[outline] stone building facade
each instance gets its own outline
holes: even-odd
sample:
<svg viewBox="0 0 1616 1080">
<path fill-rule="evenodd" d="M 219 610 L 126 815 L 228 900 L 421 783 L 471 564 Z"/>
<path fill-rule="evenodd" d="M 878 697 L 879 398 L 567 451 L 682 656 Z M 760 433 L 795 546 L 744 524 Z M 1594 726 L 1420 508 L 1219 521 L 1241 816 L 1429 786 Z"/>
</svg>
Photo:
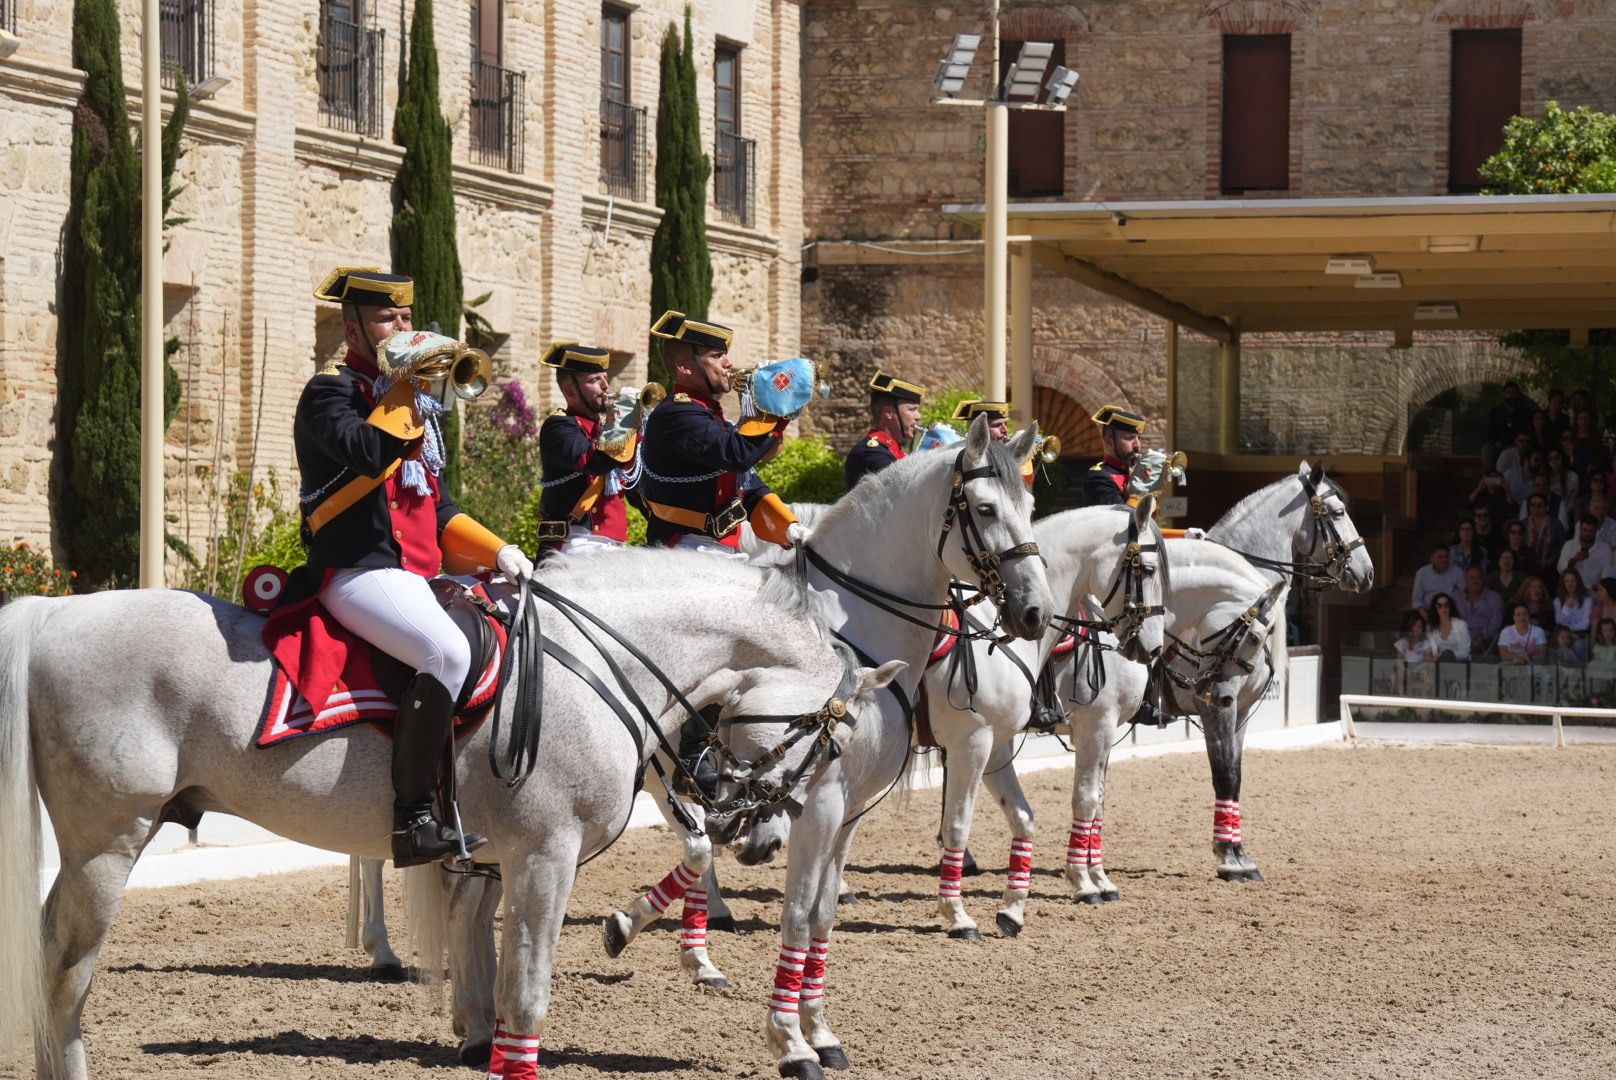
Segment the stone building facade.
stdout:
<svg viewBox="0 0 1616 1080">
<path fill-rule="evenodd" d="M 1520 111 L 1540 114 L 1545 101 L 1616 111 L 1616 5 L 1600 0 L 1091 0 L 1004 4 L 1003 38 L 1057 42 L 1081 79 L 1060 125 L 1064 189 L 1051 201 L 1194 200 L 1224 197 L 1220 169 L 1225 35 L 1289 35 L 1288 185 L 1249 195 L 1264 198 L 1439 196 L 1449 193 L 1449 92 L 1455 31 L 1519 31 Z M 981 385 L 983 287 L 979 235 L 944 218 L 943 205 L 983 201 L 984 122 L 979 109 L 931 105 L 931 78 L 955 33 L 986 33 L 985 4 L 908 0 L 812 0 L 804 27 L 805 351 L 839 360 L 837 398 L 815 421 L 845 445 L 863 425 L 860 383 L 879 364 L 929 386 Z M 1390 334 L 1304 340 L 1264 335 L 1244 341 L 1242 403 L 1249 448 L 1400 454 L 1409 408 L 1452 386 L 1497 379 L 1517 361 L 1484 335 L 1416 334 L 1411 348 L 1392 353 Z M 1115 400 L 1160 421 L 1166 409 L 1164 322 L 1041 270 L 1034 278 L 1035 414 L 1074 417 Z M 962 97 L 983 97 L 988 90 L 986 53 L 978 55 Z M 1193 371 L 1180 386 L 1181 416 L 1206 405 Z M 1066 424 L 1067 444 L 1085 446 L 1086 429 Z M 1315 391 L 1298 416 L 1298 378 Z"/>
<path fill-rule="evenodd" d="M 168 334 L 180 340 L 181 411 L 167 434 L 170 531 L 205 546 L 222 483 L 237 473 L 280 475 L 287 501 L 296 495 L 290 425 L 299 390 L 319 363 L 342 347 L 336 308 L 314 302 L 309 290 L 336 263 L 388 264 L 393 182 L 403 155 L 391 136 L 412 9 L 406 0 L 293 3 L 289 0 L 184 0 L 181 11 L 207 10 L 210 73 L 230 79 L 212 98 L 194 103 L 177 180 L 184 186 L 173 212 L 190 220 L 172 230 L 164 274 Z M 597 0 L 499 4 L 497 67 L 520 74 L 519 111 L 499 113 L 521 157 L 502 151 L 491 164 L 475 125 L 490 122 L 472 98 L 473 23 L 465 6 L 439 1 L 434 11 L 442 105 L 454 133 L 457 218 L 467 298 L 490 294 L 482 310 L 502 339 L 494 362 L 549 402 L 554 383 L 540 376 L 538 357 L 551 340 L 579 339 L 612 349 L 624 381 L 643 380 L 650 317 L 649 247 L 660 213 L 653 201 L 659 53 L 663 34 L 684 17 L 684 0 L 604 6 Z M 50 542 L 59 257 L 67 205 L 71 118 L 84 78 L 71 64 L 72 0 L 5 0 L 17 8 L 18 51 L 0 61 L 0 501 L 0 538 Z M 801 8 L 795 0 L 701 0 L 691 5 L 704 139 L 714 147 L 715 50 L 736 57 L 739 135 L 754 142 L 747 214 L 707 209 L 715 276 L 714 314 L 735 327 L 740 358 L 790 356 L 800 335 L 801 145 L 798 135 Z M 626 24 L 626 90 L 645 144 L 624 186 L 624 158 L 613 158 L 618 190 L 602 175 L 602 21 L 610 14 Z M 353 17 L 376 61 L 372 95 L 358 102 L 321 84 L 327 20 L 333 8 Z M 136 123 L 140 112 L 140 2 L 121 0 L 124 71 Z"/>
</svg>

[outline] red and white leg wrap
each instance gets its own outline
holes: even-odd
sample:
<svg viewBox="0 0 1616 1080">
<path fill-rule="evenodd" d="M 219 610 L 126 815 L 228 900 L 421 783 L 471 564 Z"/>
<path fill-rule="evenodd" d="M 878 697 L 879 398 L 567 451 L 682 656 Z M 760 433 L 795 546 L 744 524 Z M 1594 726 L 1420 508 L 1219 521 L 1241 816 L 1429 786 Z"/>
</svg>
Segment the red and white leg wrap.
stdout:
<svg viewBox="0 0 1616 1080">
<path fill-rule="evenodd" d="M 1071 825 L 1067 853 L 1067 864 L 1071 867 L 1099 866 L 1103 862 L 1102 839 L 1103 819 L 1087 819 L 1073 818 Z"/>
<path fill-rule="evenodd" d="M 677 866 L 645 895 L 651 908 L 657 914 L 663 913 L 673 901 L 683 896 L 687 889 L 699 879 L 700 874 L 689 869 L 682 863 Z"/>
<path fill-rule="evenodd" d="M 943 849 L 940 866 L 939 897 L 944 899 L 958 898 L 961 894 L 965 849 Z"/>
<path fill-rule="evenodd" d="M 1033 857 L 1033 843 L 1032 839 L 1012 838 L 1007 881 L 1007 888 L 1013 892 L 1027 892 L 1030 888 L 1030 879 Z"/>
<path fill-rule="evenodd" d="M 684 904 L 681 925 L 680 945 L 682 949 L 705 948 L 707 944 L 706 934 L 708 921 L 708 895 L 706 890 L 688 889 L 684 895 Z"/>
<path fill-rule="evenodd" d="M 540 1035 L 515 1035 L 508 1032 L 500 1019 L 495 1025 L 489 1067 L 488 1080 L 535 1080 L 538 1076 L 538 1061 L 541 1039 Z"/>
<path fill-rule="evenodd" d="M 828 939 L 813 938 L 804 963 L 800 999 L 804 1005 L 823 998 L 826 963 L 830 943 Z"/>
<path fill-rule="evenodd" d="M 777 969 L 770 1003 L 772 1012 L 795 1014 L 799 1011 L 799 1002 L 802 992 L 807 950 L 782 947 L 777 964 Z"/>
<path fill-rule="evenodd" d="M 1235 844 L 1242 843 L 1241 826 L 1241 813 L 1239 801 L 1235 799 L 1220 799 L 1215 800 L 1214 817 L 1214 841 Z"/>
</svg>

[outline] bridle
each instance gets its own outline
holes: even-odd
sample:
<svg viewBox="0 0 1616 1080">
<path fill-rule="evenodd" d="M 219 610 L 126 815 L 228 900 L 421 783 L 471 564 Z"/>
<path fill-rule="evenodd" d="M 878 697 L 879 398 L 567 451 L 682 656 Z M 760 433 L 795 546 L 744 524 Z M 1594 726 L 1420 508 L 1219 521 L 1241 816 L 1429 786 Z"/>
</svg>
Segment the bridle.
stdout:
<svg viewBox="0 0 1616 1080">
<path fill-rule="evenodd" d="M 1094 641 L 1096 647 L 1123 650 L 1136 639 L 1148 618 L 1166 615 L 1165 585 L 1163 591 L 1164 604 L 1146 604 L 1144 593 L 1145 580 L 1157 570 L 1145 564 L 1144 554 L 1156 554 L 1158 567 L 1165 567 L 1165 556 L 1159 535 L 1148 541 L 1142 539 L 1138 521 L 1130 509 L 1127 538 L 1116 576 L 1108 593 L 1101 605 L 1100 618 L 1091 620 L 1068 616 L 1055 616 L 1053 621 L 1072 632 L 1086 632 L 1092 638 L 1099 632 L 1110 632 L 1119 639 L 1115 647 Z M 1111 606 L 1119 595 L 1122 599 L 1122 611 L 1114 616 L 1110 614 Z"/>
<path fill-rule="evenodd" d="M 951 487 L 934 553 L 941 563 L 947 538 L 957 523 L 962 547 L 979 580 L 976 593 L 965 597 L 952 588 L 949 600 L 940 604 L 913 600 L 882 589 L 831 563 L 807 541 L 799 545 L 800 556 L 835 584 L 893 616 L 936 633 L 976 639 L 992 638 L 1008 642 L 1014 635 L 996 636 L 1008 590 L 999 568 L 1017 559 L 1036 555 L 1040 552 L 1035 541 L 1021 543 L 996 553 L 989 550 L 963 487 L 967 481 L 1000 475 L 992 463 L 973 469 L 965 468 L 965 451 L 962 447 L 954 461 Z M 967 628 L 963 609 L 990 598 L 1000 613 L 988 631 Z M 919 618 L 909 610 L 935 612 L 954 610 L 960 617 L 953 627 L 938 618 Z"/>
<path fill-rule="evenodd" d="M 1170 643 L 1163 657 L 1162 670 L 1176 685 L 1191 692 L 1198 701 L 1209 706 L 1219 704 L 1211 699 L 1211 688 L 1232 665 L 1246 676 L 1254 673 L 1255 663 L 1241 655 L 1251 642 L 1264 640 L 1271 628 L 1270 613 L 1278 592 L 1270 591 L 1251 605 L 1232 622 L 1204 639 L 1198 647 L 1169 632 Z M 1186 673 L 1173 667 L 1174 661 L 1182 658 L 1194 660 L 1193 673 Z"/>
<path fill-rule="evenodd" d="M 1349 541 L 1343 539 L 1328 501 L 1328 494 L 1321 491 L 1310 476 L 1297 475 L 1309 504 L 1310 521 L 1308 551 L 1303 557 L 1293 560 L 1280 560 L 1229 548 L 1255 565 L 1294 576 L 1304 588 L 1316 591 L 1340 588 L 1353 552 L 1366 546 L 1361 535 Z"/>
</svg>

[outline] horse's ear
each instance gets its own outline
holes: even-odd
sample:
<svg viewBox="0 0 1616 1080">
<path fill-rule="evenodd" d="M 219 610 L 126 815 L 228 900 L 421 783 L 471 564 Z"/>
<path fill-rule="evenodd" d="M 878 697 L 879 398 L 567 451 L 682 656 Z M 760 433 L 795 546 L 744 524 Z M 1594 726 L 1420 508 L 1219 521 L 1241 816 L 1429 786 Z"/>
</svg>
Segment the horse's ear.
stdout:
<svg viewBox="0 0 1616 1080">
<path fill-rule="evenodd" d="M 1145 495 L 1132 508 L 1135 526 L 1141 533 L 1148 531 L 1155 508 L 1155 495 Z"/>
<path fill-rule="evenodd" d="M 971 423 L 966 434 L 965 449 L 968 456 L 974 459 L 982 457 L 986 452 L 988 444 L 991 439 L 988 424 L 988 419 L 986 413 L 979 413 Z"/>
<path fill-rule="evenodd" d="M 1305 480 L 1309 478 L 1313 467 L 1307 460 L 1303 459 L 1299 465 L 1297 476 Z"/>
<path fill-rule="evenodd" d="M 1319 487 L 1323 482 L 1325 478 L 1325 468 L 1322 459 L 1312 466 L 1310 480 L 1314 487 Z"/>
<path fill-rule="evenodd" d="M 874 668 L 861 668 L 856 672 L 852 696 L 856 700 L 885 687 L 904 672 L 909 665 L 903 661 L 893 660 Z"/>
<path fill-rule="evenodd" d="M 1020 464 L 1029 460 L 1037 446 L 1038 425 L 1035 420 L 1029 427 L 1018 432 L 1010 438 L 1007 444 L 1007 448 Z"/>
</svg>

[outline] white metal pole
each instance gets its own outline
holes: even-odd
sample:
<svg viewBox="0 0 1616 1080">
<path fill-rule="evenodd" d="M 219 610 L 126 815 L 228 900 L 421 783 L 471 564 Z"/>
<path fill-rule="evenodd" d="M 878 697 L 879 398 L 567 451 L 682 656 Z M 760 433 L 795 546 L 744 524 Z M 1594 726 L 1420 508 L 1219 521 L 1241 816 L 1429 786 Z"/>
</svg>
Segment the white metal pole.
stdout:
<svg viewBox="0 0 1616 1080">
<path fill-rule="evenodd" d="M 1034 418 L 1034 395 L 1032 361 L 1032 298 L 1033 262 L 1030 244 L 1018 243 L 1010 257 L 1010 363 L 1012 418 L 1019 429 L 1027 427 Z"/>
<path fill-rule="evenodd" d="M 142 588 L 161 588 L 164 584 L 163 340 L 161 141 L 161 116 L 160 21 L 159 0 L 144 0 L 142 23 L 142 301 L 140 425 L 141 429 L 139 583 Z"/>
<path fill-rule="evenodd" d="M 985 243 L 984 310 L 986 345 L 984 358 L 986 381 L 984 389 L 987 400 L 1006 401 L 1006 265 L 1008 250 L 1007 239 L 1008 108 L 1000 101 L 989 101 L 986 106 L 987 132 Z"/>
</svg>

